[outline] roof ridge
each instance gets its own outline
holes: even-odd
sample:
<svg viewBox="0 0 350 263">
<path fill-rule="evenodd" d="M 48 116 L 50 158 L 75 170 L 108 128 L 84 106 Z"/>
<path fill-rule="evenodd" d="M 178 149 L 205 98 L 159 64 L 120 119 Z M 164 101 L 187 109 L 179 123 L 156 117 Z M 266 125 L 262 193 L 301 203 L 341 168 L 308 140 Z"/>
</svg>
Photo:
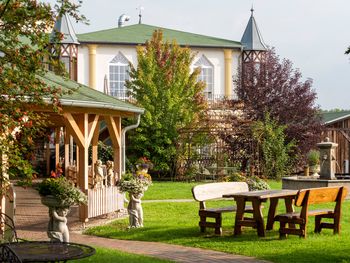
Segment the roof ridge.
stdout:
<svg viewBox="0 0 350 263">
<path fill-rule="evenodd" d="M 175 29 L 154 25 L 144 24 L 132 24 L 134 25 L 129 25 L 121 27 L 114 27 L 107 29 L 99 30 L 91 32 L 81 34 L 77 34 L 78 38 L 86 37 L 90 35 L 97 34 L 102 34 L 111 31 L 118 31 L 118 30 L 122 31 L 126 31 L 129 29 L 143 27 L 147 27 L 150 29 L 159 29 L 165 32 L 173 33 L 186 34 L 190 35 L 194 37 L 198 37 L 210 39 L 217 41 L 222 41 L 238 45 L 241 45 L 241 42 L 234 40 L 224 38 L 220 37 L 212 36 L 201 34 Z M 81 40 L 80 41 L 84 42 L 87 40 Z M 178 39 L 173 38 L 176 40 Z"/>
</svg>

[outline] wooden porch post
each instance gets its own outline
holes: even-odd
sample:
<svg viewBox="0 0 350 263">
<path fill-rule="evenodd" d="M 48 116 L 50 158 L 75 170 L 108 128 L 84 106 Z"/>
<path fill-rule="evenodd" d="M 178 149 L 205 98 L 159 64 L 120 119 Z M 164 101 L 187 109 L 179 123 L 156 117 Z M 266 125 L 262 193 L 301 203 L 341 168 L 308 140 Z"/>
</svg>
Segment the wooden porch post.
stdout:
<svg viewBox="0 0 350 263">
<path fill-rule="evenodd" d="M 70 164 L 70 135 L 67 128 L 65 128 L 64 139 L 64 165 L 65 163 L 64 172 L 67 177 L 68 175 L 68 168 Z"/>
<path fill-rule="evenodd" d="M 67 127 L 72 135 L 75 139 L 78 146 L 79 146 L 78 155 L 78 179 L 79 177 L 78 183 L 81 190 L 87 193 L 88 187 L 88 149 L 97 125 L 99 117 L 98 115 L 90 115 L 86 113 L 73 115 L 70 113 L 65 113 L 64 115 Z M 88 205 L 81 205 L 79 211 L 80 222 L 88 222 Z"/>
<path fill-rule="evenodd" d="M 59 146 L 60 140 L 60 128 L 56 128 L 55 131 L 55 167 L 56 169 L 57 165 L 60 161 L 60 144 Z"/>
</svg>

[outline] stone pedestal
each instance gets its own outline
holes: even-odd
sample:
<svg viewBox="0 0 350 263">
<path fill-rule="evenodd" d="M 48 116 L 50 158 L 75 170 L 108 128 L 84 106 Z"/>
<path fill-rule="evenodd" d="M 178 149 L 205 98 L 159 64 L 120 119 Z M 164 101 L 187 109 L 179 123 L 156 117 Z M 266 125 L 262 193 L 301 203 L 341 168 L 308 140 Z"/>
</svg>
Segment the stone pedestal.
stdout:
<svg viewBox="0 0 350 263">
<path fill-rule="evenodd" d="M 320 179 L 330 180 L 334 180 L 336 179 L 335 174 L 336 167 L 335 150 L 338 145 L 339 144 L 331 142 L 330 143 L 329 138 L 326 138 L 324 142 L 318 143 L 317 146 L 319 148 L 320 154 Z"/>
</svg>

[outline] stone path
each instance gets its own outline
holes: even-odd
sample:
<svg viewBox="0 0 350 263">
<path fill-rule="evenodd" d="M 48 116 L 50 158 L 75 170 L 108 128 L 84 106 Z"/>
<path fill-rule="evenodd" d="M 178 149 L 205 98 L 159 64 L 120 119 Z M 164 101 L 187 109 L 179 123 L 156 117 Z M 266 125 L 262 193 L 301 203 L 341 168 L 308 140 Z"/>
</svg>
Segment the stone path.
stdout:
<svg viewBox="0 0 350 263">
<path fill-rule="evenodd" d="M 146 255 L 169 260 L 176 262 L 183 262 L 187 263 L 194 262 L 212 263 L 234 262 L 241 263 L 245 262 L 250 263 L 262 263 L 267 261 L 258 260 L 254 258 L 203 249 L 187 247 L 156 242 L 132 241 L 111 239 L 85 235 L 81 234 L 81 225 L 78 221 L 77 208 L 73 207 L 68 219 L 69 223 L 69 228 L 75 231 L 71 231 L 71 241 L 99 247 L 109 248 L 131 253 Z M 26 188 L 16 187 L 16 224 L 20 238 L 35 240 L 48 240 L 46 233 L 46 229 L 48 220 L 48 209 L 41 204 L 37 191 L 30 188 Z M 101 224 L 103 221 L 94 221 L 92 219 L 90 224 Z"/>
</svg>

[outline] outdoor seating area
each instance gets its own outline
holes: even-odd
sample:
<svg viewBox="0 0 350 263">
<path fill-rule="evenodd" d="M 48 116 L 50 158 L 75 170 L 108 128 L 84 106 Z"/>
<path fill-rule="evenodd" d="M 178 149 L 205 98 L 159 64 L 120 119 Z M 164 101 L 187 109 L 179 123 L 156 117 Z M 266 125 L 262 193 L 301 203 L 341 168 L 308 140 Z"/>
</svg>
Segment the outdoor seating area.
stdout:
<svg viewBox="0 0 350 263">
<path fill-rule="evenodd" d="M 248 191 L 246 183 L 240 182 L 223 182 L 221 183 L 199 183 L 188 192 L 183 194 L 169 189 L 168 196 L 174 196 L 176 192 L 180 199 L 190 195 L 191 194 L 199 203 L 205 203 L 199 206 L 204 208 L 201 214 L 197 202 L 183 203 L 152 203 L 144 202 L 145 210 L 152 211 L 156 215 L 163 211 L 164 219 L 158 217 L 153 218 L 145 217 L 145 230 L 150 231 L 155 226 L 163 237 L 167 231 L 171 231 L 170 236 L 177 239 L 184 238 L 189 235 L 199 242 L 200 240 L 204 241 L 208 235 L 214 238 L 215 242 L 229 242 L 234 246 L 242 237 L 252 244 L 258 240 L 266 241 L 271 240 L 279 241 L 279 228 L 272 223 L 279 221 L 279 217 L 286 211 L 294 211 L 294 207 L 299 205 L 298 200 L 304 199 L 307 191 L 316 192 L 316 189 L 319 194 L 313 194 L 309 195 L 312 200 L 319 200 L 313 205 L 313 209 L 319 210 L 317 206 L 329 201 L 334 202 L 338 214 L 333 217 L 339 219 L 339 222 L 345 219 L 336 216 L 343 213 L 343 202 L 341 205 L 337 200 L 345 201 L 341 197 L 345 197 L 347 189 L 340 187 L 336 189 L 340 194 L 335 194 L 335 190 L 330 188 L 301 190 L 302 191 L 277 189 L 260 191 Z M 46 257 L 50 258 L 50 252 L 42 254 L 42 250 L 50 250 L 49 246 L 56 246 L 47 241 L 45 237 L 46 223 L 39 223 L 42 225 L 41 232 L 39 236 L 31 234 L 27 231 L 34 228 L 28 225 L 25 232 L 21 225 L 18 236 L 26 240 L 18 243 L 28 243 L 19 245 L 2 245 L 1 250 L 8 258 L 9 248 L 16 252 L 24 253 L 21 257 L 25 259 L 26 255 L 23 251 L 28 250 L 22 248 L 28 246 L 37 251 L 41 250 L 42 258 Z M 90 248 L 92 243 L 87 244 L 82 240 L 87 239 L 83 237 L 78 239 L 75 233 L 71 242 L 79 244 L 77 245 L 68 245 L 69 249 L 61 249 L 67 252 L 62 255 L 55 255 L 57 261 L 58 257 L 69 259 L 74 257 L 79 258 L 90 254 L 94 250 Z M 24 192 L 20 191 L 16 194 L 20 196 L 18 202 L 16 220 L 22 225 L 24 213 L 22 212 L 24 201 L 22 196 Z M 121 235 L 136 234 L 136 241 L 138 234 L 137 229 L 126 231 L 123 225 L 124 220 L 118 220 L 117 226 L 121 224 L 121 230 L 115 229 L 117 236 Z M 215 228 L 215 233 L 198 231 L 198 213 L 201 218 L 206 217 L 206 225 L 200 222 L 199 225 L 205 228 Z M 189 215 L 193 214 L 193 218 L 185 216 L 183 219 L 187 221 L 182 227 L 178 224 L 181 213 L 185 212 Z M 172 215 L 167 213 L 164 208 L 166 204 L 171 206 L 177 212 Z M 321 237 L 326 239 L 330 238 L 328 230 L 321 233 Z M 212 216 L 211 209 L 221 216 L 221 221 L 216 221 L 217 216 Z M 327 209 L 328 213 L 324 213 L 325 218 L 332 215 L 331 211 L 336 211 Z M 163 183 L 156 183 L 147 191 L 151 191 L 158 185 L 163 185 Z M 290 222 L 289 227 L 293 228 L 293 224 L 298 226 L 298 218 L 296 222 Z M 287 248 L 289 238 L 282 240 Z M 174 224 L 172 230 L 168 229 L 172 221 Z M 317 244 L 313 238 L 310 244 Z M 278 202 L 281 199 L 286 202 L 279 204 Z M 240 210 L 244 206 L 243 217 Z M 350 217 L 346 209 L 345 217 Z M 217 230 L 220 222 L 220 235 Z M 239 227 L 240 234 L 235 233 Z M 27 242 L 33 240 L 34 237 L 37 242 Z M 345 231 L 348 232 L 348 226 L 346 225 Z M 155 240 L 150 235 L 150 241 Z M 257 211 L 261 212 L 261 218 L 257 212 Z M 44 215 L 43 222 L 47 221 Z M 249 219 L 247 214 L 253 216 Z M 211 219 L 215 221 L 210 225 Z M 12 261 L 15 262 L 27 262 L 25 261 Z M 331 196 L 332 198 L 327 198 L 324 196 Z M 266 236 L 261 236 L 262 232 Z M 293 234 L 289 231 L 288 235 Z M 13 225 L 9 219 L 10 225 Z M 175 209 L 178 205 L 179 209 Z M 310 209 L 310 213 L 314 213 Z M 326 228 L 329 228 L 326 223 Z M 295 227 L 295 230 L 300 228 Z M 335 232 L 333 227 L 332 232 Z"/>
</svg>

